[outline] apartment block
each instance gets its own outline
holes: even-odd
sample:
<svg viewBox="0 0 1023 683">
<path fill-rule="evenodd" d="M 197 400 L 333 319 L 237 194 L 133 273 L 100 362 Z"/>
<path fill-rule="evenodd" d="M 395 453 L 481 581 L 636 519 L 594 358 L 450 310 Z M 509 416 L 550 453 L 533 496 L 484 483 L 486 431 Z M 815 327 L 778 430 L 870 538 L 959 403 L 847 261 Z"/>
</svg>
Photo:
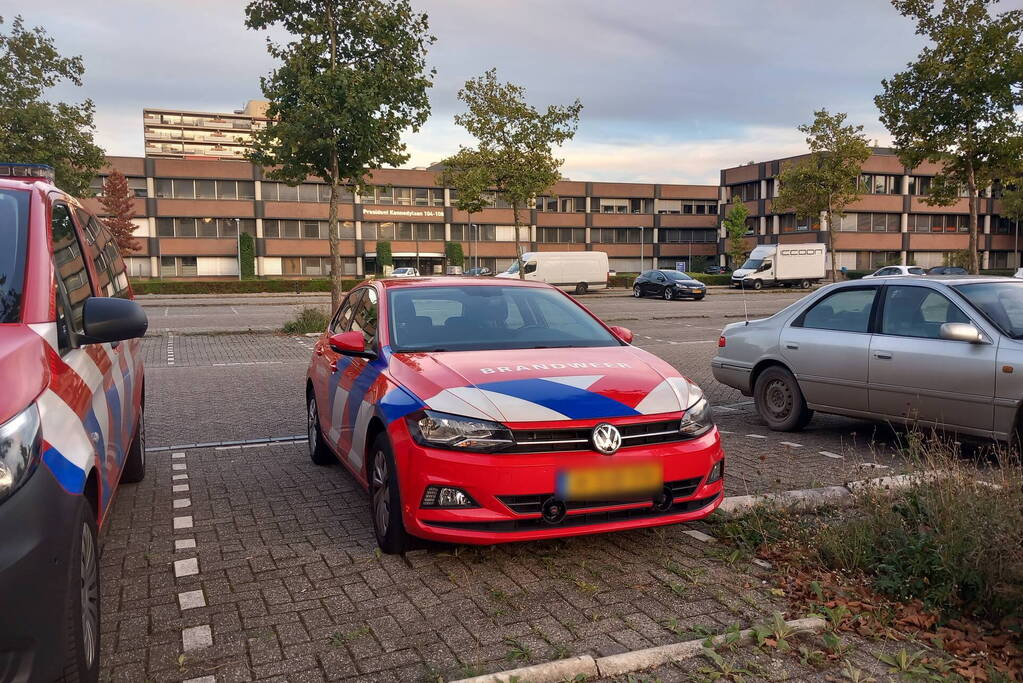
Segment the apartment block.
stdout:
<svg viewBox="0 0 1023 683">
<path fill-rule="evenodd" d="M 267 101 L 253 100 L 247 103 L 243 109 L 228 113 L 217 113 L 147 108 L 143 110 L 143 125 L 146 156 L 162 158 L 180 158 L 201 157 L 243 160 L 246 151 L 251 145 L 252 133 L 266 125 Z"/>
</svg>

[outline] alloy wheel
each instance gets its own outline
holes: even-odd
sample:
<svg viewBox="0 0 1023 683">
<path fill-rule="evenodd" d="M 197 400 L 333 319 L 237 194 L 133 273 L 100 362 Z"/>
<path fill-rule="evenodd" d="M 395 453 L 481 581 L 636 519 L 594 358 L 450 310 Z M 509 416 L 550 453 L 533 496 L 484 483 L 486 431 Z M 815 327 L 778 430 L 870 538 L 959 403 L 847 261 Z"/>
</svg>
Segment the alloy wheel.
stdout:
<svg viewBox="0 0 1023 683">
<path fill-rule="evenodd" d="M 672 291 L 671 289 L 666 287 L 663 291 L 663 298 L 668 301 L 673 300 L 674 296 Z"/>
<path fill-rule="evenodd" d="M 640 288 L 637 286 L 633 288 L 633 294 L 635 298 L 639 298 L 642 296 Z"/>
<path fill-rule="evenodd" d="M 318 446 L 318 428 L 317 430 L 318 416 L 315 397 L 310 397 L 308 404 L 307 419 L 307 426 L 308 446 L 311 454 L 315 454 Z"/>
<path fill-rule="evenodd" d="M 386 536 L 389 526 L 391 501 L 390 497 L 389 474 L 386 454 L 382 451 L 378 451 L 374 457 L 374 465 L 372 478 L 374 514 L 380 536 Z"/>
<path fill-rule="evenodd" d="M 82 646 L 87 669 L 91 670 L 95 663 L 99 623 L 98 614 L 98 567 L 94 537 L 88 524 L 83 523 L 81 534 L 81 565 L 80 569 L 81 583 L 82 631 Z"/>
</svg>

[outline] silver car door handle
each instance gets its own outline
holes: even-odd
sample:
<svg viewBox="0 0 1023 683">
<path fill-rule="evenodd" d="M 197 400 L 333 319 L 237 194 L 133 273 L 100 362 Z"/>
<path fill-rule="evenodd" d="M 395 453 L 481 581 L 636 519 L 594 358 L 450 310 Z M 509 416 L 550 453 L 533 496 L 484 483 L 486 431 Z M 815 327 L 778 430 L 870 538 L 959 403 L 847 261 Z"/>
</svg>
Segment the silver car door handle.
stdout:
<svg viewBox="0 0 1023 683">
<path fill-rule="evenodd" d="M 786 343 L 785 345 L 787 349 L 797 350 L 799 347 L 799 345 L 795 343 Z"/>
<path fill-rule="evenodd" d="M 876 351 L 873 356 L 878 359 L 892 359 L 892 353 L 885 351 Z"/>
</svg>

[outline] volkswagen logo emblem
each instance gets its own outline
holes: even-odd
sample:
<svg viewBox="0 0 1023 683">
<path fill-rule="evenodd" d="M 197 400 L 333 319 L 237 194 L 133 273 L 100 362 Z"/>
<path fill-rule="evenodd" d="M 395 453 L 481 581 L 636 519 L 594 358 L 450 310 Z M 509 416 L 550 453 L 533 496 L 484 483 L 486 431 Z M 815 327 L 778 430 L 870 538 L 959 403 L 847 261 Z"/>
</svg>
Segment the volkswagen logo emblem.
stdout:
<svg viewBox="0 0 1023 683">
<path fill-rule="evenodd" d="M 597 451 L 605 455 L 612 455 L 621 447 L 622 439 L 620 432 L 615 426 L 608 423 L 602 423 L 595 426 L 593 430 L 591 439 L 594 447 Z"/>
</svg>

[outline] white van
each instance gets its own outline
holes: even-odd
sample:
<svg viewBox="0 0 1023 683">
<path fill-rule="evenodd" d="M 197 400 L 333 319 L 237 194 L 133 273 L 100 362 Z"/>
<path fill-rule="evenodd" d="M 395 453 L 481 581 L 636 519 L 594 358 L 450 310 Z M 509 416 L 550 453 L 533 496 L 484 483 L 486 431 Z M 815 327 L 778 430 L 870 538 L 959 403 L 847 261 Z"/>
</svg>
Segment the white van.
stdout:
<svg viewBox="0 0 1023 683">
<path fill-rule="evenodd" d="M 544 282 L 578 294 L 583 294 L 593 290 L 602 290 L 607 288 L 609 269 L 607 253 L 596 251 L 558 252 L 526 252 L 504 272 L 496 276 L 500 278 L 518 278 L 520 265 L 524 273 L 524 279 Z"/>
<path fill-rule="evenodd" d="M 760 245 L 753 249 L 747 261 L 732 273 L 731 286 L 758 290 L 765 286 L 777 285 L 788 286 L 797 286 L 805 289 L 818 282 L 825 276 L 825 263 L 826 245 L 822 243 L 794 243 L 792 244 Z"/>
</svg>

